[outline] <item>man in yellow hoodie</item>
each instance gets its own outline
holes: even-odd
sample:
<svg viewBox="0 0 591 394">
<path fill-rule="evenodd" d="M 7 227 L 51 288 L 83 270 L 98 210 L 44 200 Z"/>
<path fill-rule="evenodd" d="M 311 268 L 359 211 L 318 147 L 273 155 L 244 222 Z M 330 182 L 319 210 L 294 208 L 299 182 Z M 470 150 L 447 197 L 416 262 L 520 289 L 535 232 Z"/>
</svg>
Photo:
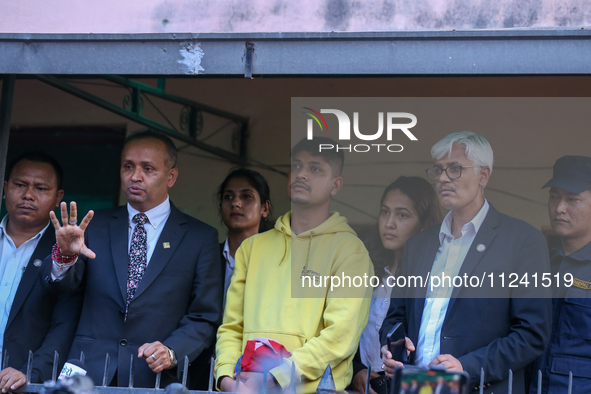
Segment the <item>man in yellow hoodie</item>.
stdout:
<svg viewBox="0 0 591 394">
<path fill-rule="evenodd" d="M 298 393 L 314 393 L 327 364 L 331 366 L 337 391 L 343 391 L 352 378 L 352 362 L 360 336 L 367 322 L 371 293 L 372 289 L 364 285 L 356 287 L 354 277 L 362 278 L 373 275 L 373 268 L 366 249 L 342 216 L 329 210 L 332 197 L 336 195 L 343 185 L 341 175 L 344 159 L 343 152 L 320 150 L 320 144 L 337 144 L 330 139 L 317 137 L 312 140 L 302 140 L 293 148 L 288 190 L 292 204 L 292 211 L 278 218 L 274 229 L 254 236 L 244 241 L 236 253 L 234 274 L 228 291 L 223 323 L 217 335 L 215 374 L 220 391 L 230 392 L 235 390 L 234 372 L 237 361 L 243 353 L 247 342 L 256 338 L 270 338 L 281 344 L 292 354 L 271 370 L 265 383 L 261 373 L 242 372 L 239 392 L 259 392 L 262 385 L 276 389 L 287 389 L 291 382 L 291 368 L 294 363 Z M 332 278 L 344 279 L 341 287 Z M 346 278 L 354 280 L 350 285 Z"/>
</svg>

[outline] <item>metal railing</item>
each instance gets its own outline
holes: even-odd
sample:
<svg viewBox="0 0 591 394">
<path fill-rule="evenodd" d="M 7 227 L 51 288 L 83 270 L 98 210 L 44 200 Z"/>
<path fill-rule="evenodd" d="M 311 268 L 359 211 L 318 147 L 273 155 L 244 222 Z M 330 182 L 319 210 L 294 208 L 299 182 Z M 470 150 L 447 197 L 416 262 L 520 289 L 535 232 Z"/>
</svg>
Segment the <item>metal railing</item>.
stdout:
<svg viewBox="0 0 591 394">
<path fill-rule="evenodd" d="M 157 374 L 154 388 L 146 388 L 134 387 L 134 366 L 135 358 L 133 354 L 130 355 L 130 371 L 128 387 L 116 387 L 110 386 L 108 381 L 110 361 L 110 355 L 107 353 L 105 357 L 105 361 L 103 373 L 102 385 L 99 386 L 95 384 L 94 391 L 98 393 L 113 394 L 154 394 L 165 391 L 160 387 L 161 377 L 161 372 Z M 43 392 L 44 384 L 38 383 L 31 383 L 31 378 L 33 359 L 33 352 L 29 351 L 26 373 L 26 384 L 18 388 L 18 392 L 27 393 L 39 393 Z M 56 382 L 58 376 L 59 354 L 55 350 L 51 381 Z M 184 359 L 182 381 L 182 385 L 186 387 L 189 360 L 186 355 Z M 213 362 L 210 369 L 209 384 L 209 391 L 190 391 L 197 393 L 203 393 L 212 392 L 213 388 Z M 5 349 L 2 365 L 2 370 L 8 365 L 9 355 Z M 81 351 L 80 360 L 84 364 L 84 353 Z"/>
<path fill-rule="evenodd" d="M 135 358 L 133 354 L 130 355 L 130 373 L 127 387 L 116 387 L 110 386 L 108 381 L 110 361 L 110 355 L 107 353 L 105 357 L 105 362 L 103 372 L 102 386 L 95 385 L 94 392 L 108 394 L 155 394 L 164 392 L 164 388 L 160 388 L 161 378 L 161 372 L 157 374 L 154 388 L 148 388 L 134 387 L 134 366 Z M 31 383 L 31 378 L 33 362 L 33 352 L 29 350 L 26 372 L 26 384 L 16 389 L 20 393 L 45 393 L 45 385 L 40 383 Z M 214 359 L 212 356 L 210 364 L 208 387 L 208 391 L 198 390 L 188 390 L 192 394 L 204 393 L 210 393 L 214 392 Z M 56 382 L 58 377 L 59 355 L 55 350 L 53 365 L 51 382 Z M 186 388 L 189 360 L 186 355 L 184 358 L 182 379 L 181 384 Z M 291 374 L 291 383 L 289 389 L 290 394 L 296 394 L 295 364 L 292 363 Z M 8 365 L 9 357 L 8 351 L 5 349 L 2 362 L 2 370 Z M 240 380 L 241 363 L 239 362 L 238 370 L 236 378 L 236 386 L 234 392 L 237 391 Z M 266 362 L 264 365 L 264 380 L 265 382 L 269 372 Z M 262 394 L 267 394 L 267 388 L 263 384 Z M 81 351 L 80 360 L 84 364 L 84 353 Z M 335 393 L 334 380 L 332 386 Z M 330 371 L 329 365 L 326 369 Z M 331 380 L 333 374 L 330 372 Z"/>
<path fill-rule="evenodd" d="M 108 382 L 110 359 L 108 352 L 105 357 L 102 385 L 94 387 L 94 392 L 108 394 L 157 394 L 166 391 L 160 387 L 161 373 L 157 373 L 154 388 L 146 388 L 134 387 L 134 354 L 130 355 L 130 371 L 128 387 L 110 387 Z M 33 360 L 33 352 L 29 351 L 26 373 L 26 384 L 18 388 L 18 392 L 27 393 L 45 393 L 45 384 L 31 383 L 31 379 Z M 328 364 L 316 390 L 316 394 L 336 394 L 336 390 L 331 368 Z M 210 365 L 208 387 L 208 391 L 198 390 L 187 390 L 192 394 L 202 394 L 214 392 L 214 360 L 212 356 Z M 290 394 L 296 394 L 296 387 L 295 364 L 292 362 L 290 385 L 285 391 Z M 56 382 L 58 377 L 59 354 L 55 350 L 51 382 Z M 477 386 L 479 394 L 483 394 L 487 386 L 484 369 L 481 367 L 479 387 Z M 185 355 L 183 366 L 182 385 L 186 387 L 189 359 Z M 513 371 L 509 369 L 507 394 L 513 394 Z M 535 394 L 542 394 L 542 372 L 538 370 L 537 381 L 537 389 Z M 566 394 L 573 394 L 573 374 L 569 371 L 569 380 Z M 241 371 L 241 363 L 239 359 L 236 377 L 235 394 L 238 390 Z M 368 366 L 365 394 L 369 394 L 371 366 Z M 9 357 L 8 351 L 5 349 L 2 362 L 2 370 L 8 365 Z M 263 382 L 267 381 L 269 370 L 266 362 L 264 362 Z M 270 391 L 264 383 L 261 389 L 261 394 L 266 394 Z M 80 362 L 84 363 L 84 353 L 81 351 Z"/>
</svg>

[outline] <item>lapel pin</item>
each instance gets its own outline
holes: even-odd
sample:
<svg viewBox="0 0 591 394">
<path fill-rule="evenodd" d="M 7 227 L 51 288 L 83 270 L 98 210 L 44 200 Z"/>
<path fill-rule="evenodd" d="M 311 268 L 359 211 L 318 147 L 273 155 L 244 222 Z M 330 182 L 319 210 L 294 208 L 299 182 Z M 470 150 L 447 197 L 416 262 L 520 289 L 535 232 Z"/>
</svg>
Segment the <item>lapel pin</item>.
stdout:
<svg viewBox="0 0 591 394">
<path fill-rule="evenodd" d="M 39 259 L 35 259 L 33 263 L 35 267 L 40 267 L 42 265 L 42 261 Z"/>
<path fill-rule="evenodd" d="M 476 249 L 477 249 L 478 252 L 482 252 L 485 251 L 486 247 L 484 244 L 478 244 Z"/>
<path fill-rule="evenodd" d="M 170 243 L 168 242 L 163 242 L 163 248 L 166 249 L 170 249 Z"/>
</svg>

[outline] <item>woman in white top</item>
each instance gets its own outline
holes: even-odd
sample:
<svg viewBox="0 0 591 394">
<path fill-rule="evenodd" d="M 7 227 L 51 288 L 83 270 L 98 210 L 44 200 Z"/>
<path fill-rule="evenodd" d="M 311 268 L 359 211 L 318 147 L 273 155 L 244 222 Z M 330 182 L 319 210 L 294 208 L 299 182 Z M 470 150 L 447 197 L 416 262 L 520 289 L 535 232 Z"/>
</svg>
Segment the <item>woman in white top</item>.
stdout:
<svg viewBox="0 0 591 394">
<path fill-rule="evenodd" d="M 234 259 L 237 249 L 245 239 L 267 229 L 266 223 L 271 211 L 270 191 L 266 180 L 260 173 L 247 169 L 241 168 L 233 171 L 228 175 L 219 187 L 217 194 L 220 212 L 222 221 L 228 229 L 228 234 L 224 243 L 220 245 L 222 256 L 222 268 L 224 280 L 224 305 L 227 290 L 229 286 L 234 267 Z"/>
<path fill-rule="evenodd" d="M 266 224 L 271 211 L 270 192 L 269 187 L 265 179 L 260 173 L 247 169 L 240 168 L 229 173 L 219 187 L 216 193 L 219 211 L 222 221 L 228 229 L 227 239 L 220 246 L 222 270 L 222 277 L 224 281 L 224 288 L 223 303 L 225 307 L 227 290 L 229 286 L 234 267 L 234 256 L 242 241 L 249 237 L 267 229 Z M 216 341 L 193 362 L 200 366 L 194 370 L 210 371 L 210 358 L 214 353 Z M 208 386 L 207 375 L 200 373 L 190 377 L 194 385 L 200 390 L 206 390 Z"/>
<path fill-rule="evenodd" d="M 375 274 L 382 277 L 383 287 L 379 286 L 374 289 L 373 297 L 370 308 L 368 323 L 361 337 L 359 349 L 354 360 L 353 380 L 351 384 L 351 390 L 365 394 L 367 367 L 371 366 L 371 379 L 380 377 L 382 363 L 380 349 L 379 331 L 389 308 L 391 289 L 386 283 L 387 277 L 396 274 L 401 262 L 406 241 L 411 237 L 426 228 L 441 223 L 442 215 L 436 194 L 431 184 L 423 178 L 401 176 L 392 183 L 384 190 L 381 201 L 378 222 L 364 241 L 374 265 Z M 370 387 L 370 393 L 375 394 L 376 387 Z"/>
</svg>

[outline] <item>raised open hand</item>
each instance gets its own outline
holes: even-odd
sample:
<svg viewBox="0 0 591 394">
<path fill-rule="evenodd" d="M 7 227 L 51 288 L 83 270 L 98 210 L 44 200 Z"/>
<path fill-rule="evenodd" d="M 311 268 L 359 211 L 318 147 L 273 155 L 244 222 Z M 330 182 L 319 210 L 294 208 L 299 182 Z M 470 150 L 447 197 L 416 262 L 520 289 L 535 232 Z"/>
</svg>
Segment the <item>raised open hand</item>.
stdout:
<svg viewBox="0 0 591 394">
<path fill-rule="evenodd" d="M 79 225 L 77 223 L 77 205 L 73 200 L 70 204 L 70 213 L 68 216 L 67 205 L 65 202 L 60 203 L 62 226 L 53 211 L 50 212 L 50 218 L 55 230 L 57 242 L 62 256 L 84 255 L 93 260 L 97 255 L 84 244 L 84 232 L 91 220 L 94 214 L 92 210 L 88 212 Z"/>
</svg>

